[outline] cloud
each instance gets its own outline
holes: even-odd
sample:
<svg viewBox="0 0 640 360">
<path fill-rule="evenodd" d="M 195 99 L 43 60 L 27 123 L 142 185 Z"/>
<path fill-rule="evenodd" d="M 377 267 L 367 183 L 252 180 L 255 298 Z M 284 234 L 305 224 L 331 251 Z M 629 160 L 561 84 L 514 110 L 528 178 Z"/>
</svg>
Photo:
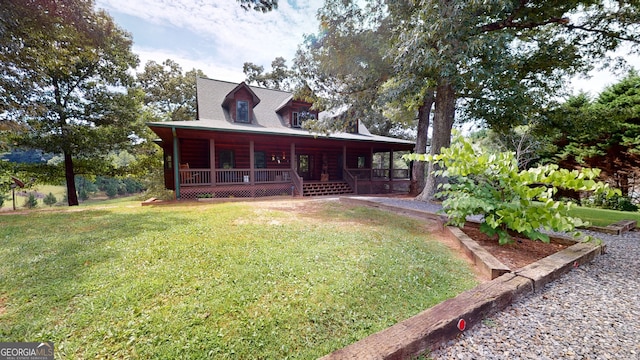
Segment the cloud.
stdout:
<svg viewBox="0 0 640 360">
<path fill-rule="evenodd" d="M 125 28 L 132 33 L 139 49 L 143 49 L 149 54 L 153 52 L 148 44 L 141 43 L 136 38 L 136 31 L 150 31 L 143 28 L 157 28 L 159 35 L 167 29 L 186 34 L 182 45 L 158 45 L 160 40 L 153 41 L 157 52 L 175 52 L 184 54 L 185 59 L 189 57 L 207 59 L 216 63 L 217 67 L 229 68 L 234 67 L 241 71 L 243 62 L 251 62 L 264 66 L 268 71 L 272 60 L 279 56 L 285 57 L 290 65 L 298 45 L 303 42 L 303 33 L 316 33 L 318 24 L 315 17 L 316 11 L 322 4 L 323 0 L 301 1 L 280 1 L 278 9 L 267 13 L 243 10 L 235 0 L 218 1 L 184 0 L 179 1 L 169 0 L 97 0 L 97 6 L 106 9 L 118 22 L 118 15 L 138 18 L 138 24 L 133 22 Z"/>
<path fill-rule="evenodd" d="M 194 69 L 202 70 L 207 77 L 222 80 L 238 83 L 245 80 L 245 76 L 242 70 L 242 66 L 239 67 L 231 65 L 226 65 L 221 63 L 212 57 L 194 57 L 190 54 L 177 51 L 168 51 L 150 48 L 134 46 L 133 51 L 140 57 L 140 64 L 137 70 L 138 72 L 142 71 L 146 62 L 152 60 L 158 63 L 162 63 L 165 59 L 170 59 L 180 64 L 184 72 Z"/>
</svg>

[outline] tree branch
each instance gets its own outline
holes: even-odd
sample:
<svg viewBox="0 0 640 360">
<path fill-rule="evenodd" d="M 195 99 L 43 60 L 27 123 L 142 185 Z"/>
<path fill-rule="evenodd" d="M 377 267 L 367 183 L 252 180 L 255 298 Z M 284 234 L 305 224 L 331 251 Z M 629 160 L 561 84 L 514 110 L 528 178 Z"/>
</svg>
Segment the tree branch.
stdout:
<svg viewBox="0 0 640 360">
<path fill-rule="evenodd" d="M 537 22 L 533 21 L 527 22 L 521 22 L 513 21 L 512 16 L 504 20 L 484 25 L 479 28 L 483 32 L 488 32 L 500 30 L 505 29 L 532 29 L 541 26 L 555 23 L 557 24 L 566 25 L 570 22 L 569 18 L 564 17 L 562 18 L 558 17 L 554 17 L 544 21 Z"/>
<path fill-rule="evenodd" d="M 607 37 L 624 41 L 629 41 L 637 43 L 640 43 L 640 38 L 629 36 L 623 36 L 617 33 L 617 32 L 598 29 L 589 28 L 584 25 L 580 25 L 566 24 L 566 26 L 570 31 L 575 29 L 593 33 L 596 33 L 604 35 Z"/>
</svg>

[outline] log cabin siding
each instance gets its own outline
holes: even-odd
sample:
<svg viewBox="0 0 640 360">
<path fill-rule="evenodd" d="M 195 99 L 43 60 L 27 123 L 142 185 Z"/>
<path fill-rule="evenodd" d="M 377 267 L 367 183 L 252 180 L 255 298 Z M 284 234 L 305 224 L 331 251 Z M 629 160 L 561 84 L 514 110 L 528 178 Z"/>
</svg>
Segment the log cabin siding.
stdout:
<svg viewBox="0 0 640 360">
<path fill-rule="evenodd" d="M 189 168 L 210 168 L 209 145 L 209 141 L 204 139 L 180 139 L 180 164 L 189 164 Z"/>
</svg>

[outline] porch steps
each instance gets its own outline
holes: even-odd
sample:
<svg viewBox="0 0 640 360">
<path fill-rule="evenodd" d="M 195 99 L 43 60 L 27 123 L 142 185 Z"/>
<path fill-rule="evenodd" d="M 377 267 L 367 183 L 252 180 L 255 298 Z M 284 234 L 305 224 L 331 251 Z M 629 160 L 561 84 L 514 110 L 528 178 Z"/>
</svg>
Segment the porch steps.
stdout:
<svg viewBox="0 0 640 360">
<path fill-rule="evenodd" d="M 340 181 L 341 182 L 307 182 L 303 183 L 303 196 L 317 196 L 332 195 L 350 194 L 354 193 L 348 183 Z"/>
</svg>

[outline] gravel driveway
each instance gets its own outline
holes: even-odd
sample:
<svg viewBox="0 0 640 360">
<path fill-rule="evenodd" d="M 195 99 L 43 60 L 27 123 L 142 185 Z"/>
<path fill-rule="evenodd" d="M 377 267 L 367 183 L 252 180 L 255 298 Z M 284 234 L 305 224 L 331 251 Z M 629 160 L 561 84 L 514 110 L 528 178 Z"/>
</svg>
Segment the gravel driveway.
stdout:
<svg viewBox="0 0 640 360">
<path fill-rule="evenodd" d="M 527 297 L 463 334 L 457 339 L 429 355 L 434 359 L 632 359 L 640 359 L 640 236 L 640 232 L 635 231 L 618 236 L 595 233 L 589 234 L 601 238 L 607 245 L 607 252 L 589 263 L 577 268 L 546 286 L 543 290 Z"/>
</svg>

